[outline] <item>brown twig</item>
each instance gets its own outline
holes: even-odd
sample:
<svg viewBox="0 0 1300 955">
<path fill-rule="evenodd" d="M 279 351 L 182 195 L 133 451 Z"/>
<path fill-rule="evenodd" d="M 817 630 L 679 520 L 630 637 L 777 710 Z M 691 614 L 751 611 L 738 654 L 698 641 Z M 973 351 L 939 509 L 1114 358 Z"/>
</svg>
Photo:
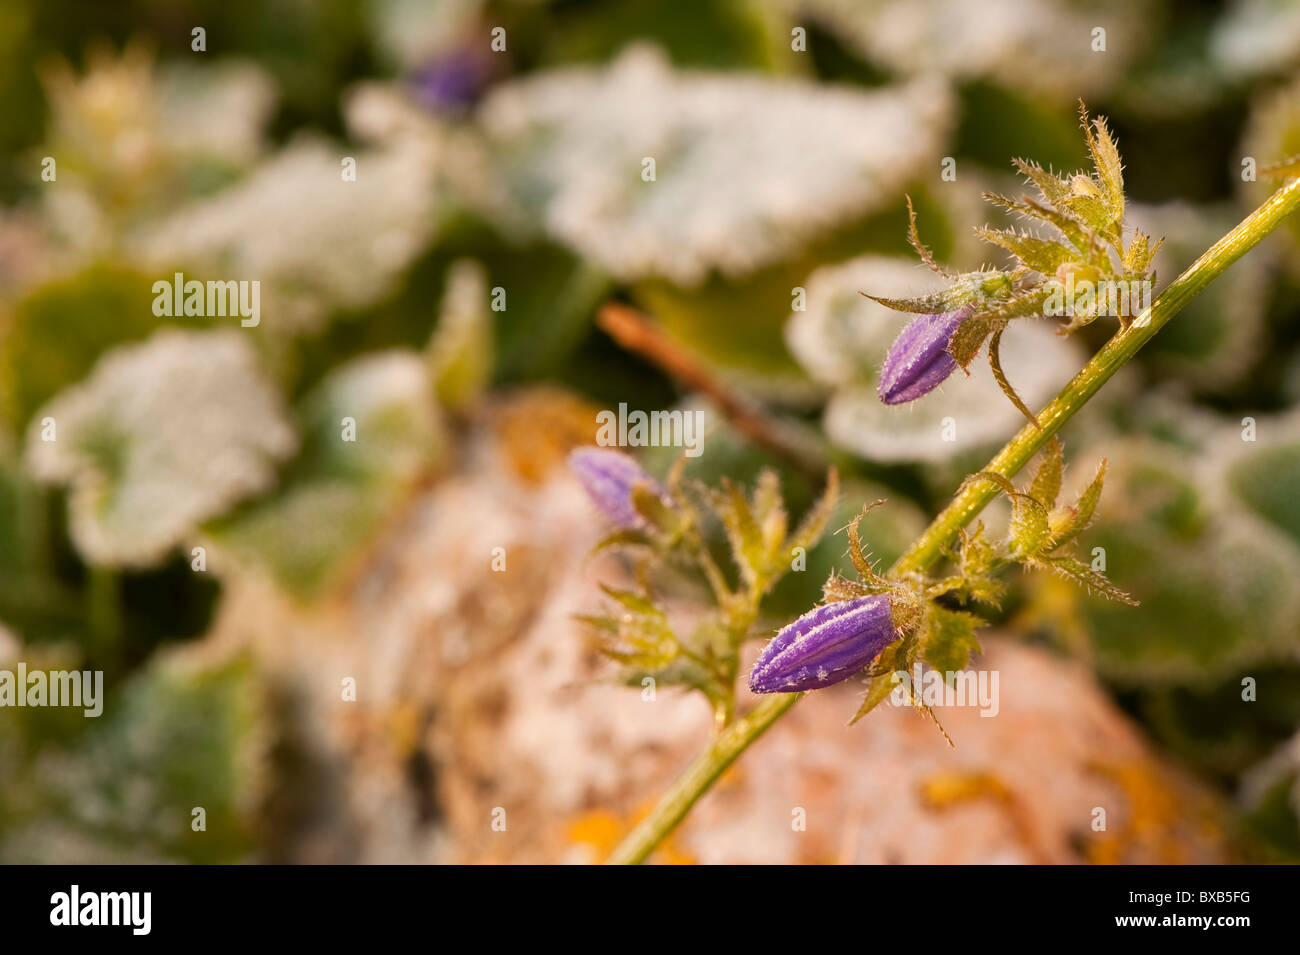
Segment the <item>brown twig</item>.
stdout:
<svg viewBox="0 0 1300 955">
<path fill-rule="evenodd" d="M 686 387 L 705 395 L 743 436 L 788 463 L 818 486 L 825 481 L 828 464 L 790 435 L 785 427 L 752 400 L 727 387 L 700 361 L 667 336 L 650 318 L 631 306 L 609 301 L 599 310 L 597 324 L 623 348 L 646 359 Z"/>
</svg>

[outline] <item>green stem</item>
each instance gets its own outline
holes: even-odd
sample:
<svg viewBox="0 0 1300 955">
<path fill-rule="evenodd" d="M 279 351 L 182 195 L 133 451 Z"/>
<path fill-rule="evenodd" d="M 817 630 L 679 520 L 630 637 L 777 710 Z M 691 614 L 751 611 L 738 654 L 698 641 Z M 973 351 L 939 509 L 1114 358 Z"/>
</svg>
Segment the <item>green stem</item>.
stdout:
<svg viewBox="0 0 1300 955">
<path fill-rule="evenodd" d="M 614 851 L 607 860 L 607 864 L 640 864 L 678 824 L 696 802 L 743 751 L 783 714 L 794 705 L 803 693 L 779 695 L 765 700 L 717 735 L 711 745 L 689 765 L 652 811 Z"/>
<path fill-rule="evenodd" d="M 1148 341 L 1196 295 L 1300 206 L 1300 178 L 1290 181 L 1202 255 L 1128 326 L 1113 336 L 1037 416 L 1040 427 L 1028 424 L 983 468 L 1012 478 L 1055 433 Z M 636 864 L 643 862 L 733 761 L 803 696 L 799 692 L 767 699 L 721 733 L 705 751 L 695 758 L 647 817 L 623 841 L 610 856 L 608 863 Z M 945 547 L 967 526 L 998 493 L 998 488 L 987 480 L 968 484 L 894 565 L 890 575 L 924 571 L 939 559 Z"/>
</svg>

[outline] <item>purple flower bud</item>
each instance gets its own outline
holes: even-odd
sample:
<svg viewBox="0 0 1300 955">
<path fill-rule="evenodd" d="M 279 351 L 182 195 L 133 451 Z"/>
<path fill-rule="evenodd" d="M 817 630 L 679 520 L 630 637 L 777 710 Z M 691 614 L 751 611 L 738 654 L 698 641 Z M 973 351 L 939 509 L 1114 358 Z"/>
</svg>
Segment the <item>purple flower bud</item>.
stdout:
<svg viewBox="0 0 1300 955">
<path fill-rule="evenodd" d="M 821 688 L 844 680 L 866 667 L 896 636 L 888 596 L 878 595 L 831 603 L 815 608 L 781 630 L 760 655 L 750 676 L 749 686 L 755 693 L 794 692 Z"/>
<path fill-rule="evenodd" d="M 953 312 L 918 316 L 903 329 L 891 347 L 883 365 L 878 392 L 882 402 L 892 405 L 909 402 L 927 394 L 944 381 L 956 367 L 956 363 L 946 349 L 960 324 L 972 315 L 974 307 L 968 306 Z"/>
<path fill-rule="evenodd" d="M 412 78 L 415 97 L 432 111 L 444 113 L 457 113 L 472 105 L 487 84 L 491 70 L 488 54 L 471 47 L 451 49 L 425 64 Z"/>
<path fill-rule="evenodd" d="M 645 529 L 648 525 L 633 505 L 631 496 L 634 486 L 644 482 L 666 503 L 671 503 L 668 495 L 634 459 L 621 452 L 595 447 L 580 447 L 569 454 L 569 465 L 598 509 L 615 525 L 629 529 Z"/>
</svg>

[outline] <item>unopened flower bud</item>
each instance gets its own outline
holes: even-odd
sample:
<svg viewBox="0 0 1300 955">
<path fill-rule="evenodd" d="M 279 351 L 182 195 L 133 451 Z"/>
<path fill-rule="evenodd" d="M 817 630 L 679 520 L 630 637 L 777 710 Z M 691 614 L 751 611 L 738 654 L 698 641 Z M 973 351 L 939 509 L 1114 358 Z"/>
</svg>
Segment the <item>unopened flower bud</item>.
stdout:
<svg viewBox="0 0 1300 955">
<path fill-rule="evenodd" d="M 906 326 L 892 345 L 883 366 L 878 393 L 883 402 L 891 405 L 909 402 L 927 394 L 944 381 L 957 366 L 947 349 L 952 337 L 961 323 L 973 314 L 973 307 L 968 306 L 953 312 L 919 316 Z"/>
<path fill-rule="evenodd" d="M 645 484 L 666 503 L 671 503 L 668 495 L 652 477 L 631 457 L 618 451 L 594 447 L 580 447 L 569 454 L 569 466 L 582 484 L 596 507 L 615 525 L 629 529 L 646 529 L 649 525 L 637 511 L 632 500 L 632 491 L 639 484 Z"/>
<path fill-rule="evenodd" d="M 781 630 L 761 653 L 750 675 L 749 686 L 755 693 L 796 692 L 821 688 L 844 680 L 866 667 L 896 636 L 889 598 L 885 596 L 869 596 L 852 600 L 831 603 L 815 608 Z"/>
</svg>

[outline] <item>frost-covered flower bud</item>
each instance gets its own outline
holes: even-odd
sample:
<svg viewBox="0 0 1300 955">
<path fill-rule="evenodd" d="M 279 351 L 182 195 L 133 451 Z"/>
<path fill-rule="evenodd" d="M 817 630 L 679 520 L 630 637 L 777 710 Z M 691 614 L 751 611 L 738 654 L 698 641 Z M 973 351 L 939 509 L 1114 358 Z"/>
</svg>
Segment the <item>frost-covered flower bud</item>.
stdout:
<svg viewBox="0 0 1300 955">
<path fill-rule="evenodd" d="M 632 504 L 632 491 L 637 484 L 644 483 L 667 504 L 671 501 L 660 485 L 631 457 L 618 451 L 595 447 L 580 447 L 569 454 L 569 466 L 582 484 L 596 507 L 615 525 L 629 529 L 646 529 L 649 525 Z"/>
<path fill-rule="evenodd" d="M 909 402 L 927 394 L 944 381 L 957 366 L 947 349 L 959 325 L 973 314 L 973 306 L 968 306 L 952 312 L 919 316 L 904 328 L 889 350 L 883 366 L 878 392 L 883 403 L 891 405 Z"/>
<path fill-rule="evenodd" d="M 761 653 L 750 675 L 749 687 L 756 693 L 795 692 L 821 688 L 844 680 L 866 667 L 896 636 L 889 597 L 877 595 L 827 604 L 816 608 L 782 629 Z"/>
</svg>

